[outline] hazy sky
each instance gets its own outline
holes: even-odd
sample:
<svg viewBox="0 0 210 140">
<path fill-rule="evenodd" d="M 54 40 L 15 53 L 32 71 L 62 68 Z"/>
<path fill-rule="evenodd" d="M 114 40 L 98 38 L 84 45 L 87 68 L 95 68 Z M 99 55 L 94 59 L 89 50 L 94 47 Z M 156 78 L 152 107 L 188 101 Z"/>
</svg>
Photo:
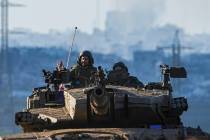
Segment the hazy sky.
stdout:
<svg viewBox="0 0 210 140">
<path fill-rule="evenodd" d="M 156 14 L 148 16 L 155 16 L 155 24 L 162 25 L 169 23 L 174 24 L 185 29 L 189 33 L 193 34 L 198 33 L 210 33 L 210 0 L 10 0 L 11 3 L 16 3 L 25 4 L 27 7 L 10 7 L 10 28 L 18 27 L 29 28 L 34 31 L 41 32 L 46 32 L 50 29 L 56 29 L 64 31 L 67 29 L 71 29 L 77 25 L 82 31 L 91 32 L 94 27 L 98 26 L 102 29 L 106 28 L 105 27 L 106 13 L 114 9 L 123 10 L 137 10 L 141 8 L 147 8 L 148 11 L 156 9 L 158 10 Z M 142 16 L 147 16 L 147 13 L 144 12 Z M 99 5 L 99 9 L 96 8 L 98 4 Z"/>
</svg>

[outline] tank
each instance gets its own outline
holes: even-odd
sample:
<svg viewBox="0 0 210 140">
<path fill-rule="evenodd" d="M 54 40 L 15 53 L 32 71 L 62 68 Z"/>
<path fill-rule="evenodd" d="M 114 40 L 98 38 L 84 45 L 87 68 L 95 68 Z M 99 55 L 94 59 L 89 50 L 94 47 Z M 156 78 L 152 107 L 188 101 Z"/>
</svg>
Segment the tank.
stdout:
<svg viewBox="0 0 210 140">
<path fill-rule="evenodd" d="M 61 70 L 56 70 L 52 72 L 43 70 L 46 86 L 34 88 L 32 94 L 27 99 L 27 106 L 25 110 L 15 114 L 15 123 L 21 127 L 24 133 L 3 137 L 3 139 L 78 139 L 123 139 L 156 140 L 176 140 L 193 139 L 208 140 L 210 139 L 209 134 L 205 133 L 199 128 L 190 128 L 184 127 L 180 118 L 183 112 L 188 110 L 188 106 L 187 99 L 183 97 L 178 97 L 174 98 L 172 92 L 174 92 L 170 83 L 170 78 L 187 78 L 187 71 L 182 67 L 170 67 L 167 65 L 161 65 L 162 81 L 149 83 L 142 88 L 138 87 L 129 87 L 113 85 L 109 84 L 102 68 L 98 66 L 98 70 L 91 78 L 91 83 L 86 87 L 74 87 L 69 84 L 70 79 L 69 74 L 69 70 L 65 69 Z"/>
</svg>

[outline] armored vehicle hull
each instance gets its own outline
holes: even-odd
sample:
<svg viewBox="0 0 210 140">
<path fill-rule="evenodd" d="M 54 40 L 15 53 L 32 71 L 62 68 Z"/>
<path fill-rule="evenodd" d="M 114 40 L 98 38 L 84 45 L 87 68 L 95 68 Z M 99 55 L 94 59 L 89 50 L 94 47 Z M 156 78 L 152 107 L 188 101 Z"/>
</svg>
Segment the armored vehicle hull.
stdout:
<svg viewBox="0 0 210 140">
<path fill-rule="evenodd" d="M 29 140 L 38 140 L 36 139 L 45 140 L 58 140 L 62 139 L 87 140 L 99 140 L 103 139 L 104 140 L 137 140 L 209 140 L 210 136 L 203 132 L 197 129 L 188 128 L 178 129 L 160 129 L 138 128 L 85 128 L 83 129 L 63 129 L 50 131 L 42 132 L 36 132 L 17 134 L 15 135 L 2 137 L 1 139 L 6 140 L 15 140 L 20 139 Z"/>
<path fill-rule="evenodd" d="M 36 97 L 32 97 L 27 100 L 30 102 L 30 106 L 35 105 L 35 108 L 29 108 L 25 111 L 16 113 L 16 123 L 23 128 L 24 132 L 37 131 L 42 131 L 46 129 L 76 128 L 85 128 L 89 127 L 96 128 L 110 127 L 129 128 L 135 128 L 139 127 L 148 128 L 155 126 L 161 128 L 177 128 L 182 126 L 179 116 L 181 115 L 183 111 L 187 109 L 187 102 L 185 98 L 171 98 L 169 90 L 162 90 L 158 89 L 154 90 L 130 88 L 126 87 L 108 85 L 103 89 L 96 87 L 87 88 L 67 89 L 64 92 L 64 103 L 66 105 L 49 104 L 47 99 L 43 99 L 45 103 L 42 101 L 38 102 Z M 104 90 L 104 95 L 99 95 L 94 90 Z M 95 107 L 94 104 L 101 104 L 102 104 L 100 108 Z M 96 100 L 99 100 L 99 103 L 96 103 Z M 63 94 L 63 93 L 55 93 L 58 94 Z M 102 99 L 100 102 L 100 97 Z M 104 97 L 107 96 L 107 99 Z"/>
</svg>

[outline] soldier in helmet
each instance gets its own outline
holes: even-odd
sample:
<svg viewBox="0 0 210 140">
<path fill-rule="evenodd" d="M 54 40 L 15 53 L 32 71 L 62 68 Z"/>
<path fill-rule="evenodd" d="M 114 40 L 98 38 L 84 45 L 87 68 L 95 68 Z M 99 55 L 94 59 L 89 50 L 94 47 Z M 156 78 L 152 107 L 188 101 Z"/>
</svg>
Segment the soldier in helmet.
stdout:
<svg viewBox="0 0 210 140">
<path fill-rule="evenodd" d="M 113 70 L 109 72 L 107 76 L 108 82 L 110 84 L 123 86 L 132 87 L 144 87 L 143 83 L 138 80 L 137 77 L 131 76 L 130 75 L 128 72 L 128 69 L 126 65 L 122 62 L 117 62 L 119 63 L 115 63 L 113 67 Z"/>
<path fill-rule="evenodd" d="M 94 73 L 98 70 L 92 65 L 94 64 L 94 60 L 90 51 L 84 50 L 86 51 L 81 52 L 77 60 L 77 64 L 73 66 L 70 70 L 70 77 L 72 86 L 77 87 L 84 87 L 89 85 L 90 83 L 90 79 L 93 73 Z"/>
</svg>

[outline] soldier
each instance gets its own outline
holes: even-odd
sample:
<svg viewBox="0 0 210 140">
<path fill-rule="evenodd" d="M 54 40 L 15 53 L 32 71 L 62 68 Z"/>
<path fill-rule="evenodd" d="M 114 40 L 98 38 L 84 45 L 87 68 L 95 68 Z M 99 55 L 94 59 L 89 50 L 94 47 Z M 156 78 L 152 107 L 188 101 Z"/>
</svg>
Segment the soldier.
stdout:
<svg viewBox="0 0 210 140">
<path fill-rule="evenodd" d="M 107 76 L 108 80 L 109 85 L 110 84 L 123 86 L 132 87 L 144 87 L 143 83 L 138 80 L 137 77 L 131 76 L 130 75 L 128 72 L 128 69 L 126 65 L 122 62 L 117 62 L 119 63 L 115 63 L 113 67 L 113 70 L 109 72 Z"/>
<path fill-rule="evenodd" d="M 92 65 L 94 64 L 94 60 L 92 56 L 91 52 L 86 50 L 86 51 L 81 52 L 77 60 L 77 64 L 73 66 L 70 70 L 70 75 L 71 83 L 73 87 L 84 87 L 89 85 L 90 83 L 90 79 L 93 73 L 94 73 L 98 70 Z"/>
</svg>

